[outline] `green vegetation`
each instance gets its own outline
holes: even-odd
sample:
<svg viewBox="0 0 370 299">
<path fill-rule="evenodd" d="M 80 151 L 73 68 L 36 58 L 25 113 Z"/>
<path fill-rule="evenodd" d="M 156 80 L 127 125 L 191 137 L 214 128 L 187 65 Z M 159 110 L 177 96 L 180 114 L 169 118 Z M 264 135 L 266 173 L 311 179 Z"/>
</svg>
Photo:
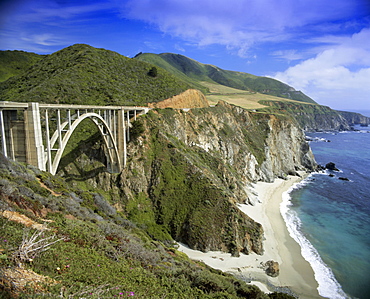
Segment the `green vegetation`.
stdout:
<svg viewBox="0 0 370 299">
<path fill-rule="evenodd" d="M 84 207 L 83 203 L 90 198 L 97 198 L 97 193 L 82 191 L 59 178 L 51 176 L 32 167 L 27 167 L 10 161 L 0 155 L 0 195 L 2 199 L 0 206 L 1 211 L 13 211 L 27 216 L 29 220 L 40 224 L 47 219 L 47 230 L 38 232 L 33 229 L 26 228 L 23 224 L 6 219 L 2 214 L 0 218 L 0 292 L 2 298 L 37 298 L 41 296 L 47 298 L 101 298 L 114 297 L 159 298 L 270 298 L 256 287 L 244 283 L 228 274 L 213 270 L 200 263 L 193 262 L 174 248 L 172 243 L 165 244 L 154 240 L 146 233 L 123 215 L 117 212 L 113 218 L 95 199 L 95 207 Z M 43 187 L 36 181 L 38 176 L 54 193 L 63 189 L 63 194 L 57 195 L 42 191 Z M 13 274 L 27 272 L 28 284 L 21 284 Z M 142 196 L 132 207 L 137 203 L 142 203 L 147 200 Z M 25 248 L 20 246 L 23 242 L 33 246 Z M 36 244 L 44 244 L 43 248 L 38 250 Z M 35 182 L 26 186 L 26 182 Z M 100 201 L 105 199 L 99 195 Z M 52 184 L 49 180 L 55 180 Z"/>
<path fill-rule="evenodd" d="M 49 221 L 48 230 L 38 237 L 46 241 L 54 236 L 60 240 L 43 252 L 38 252 L 31 260 L 21 257 L 19 246 L 26 236 L 23 225 L 6 219 L 4 215 L 0 214 L 0 282 L 5 298 L 19 294 L 20 298 L 32 298 L 42 294 L 46 297 L 79 298 L 85 297 L 98 298 L 133 295 L 138 298 L 269 298 L 256 287 L 251 286 L 229 275 L 192 261 L 177 250 L 173 240 L 185 242 L 196 250 L 227 250 L 233 254 L 256 252 L 262 253 L 263 228 L 240 211 L 235 204 L 245 197 L 246 174 L 239 170 L 249 166 L 232 159 L 251 154 L 256 158 L 258 168 L 265 160 L 266 139 L 270 131 L 269 122 L 272 117 L 293 118 L 303 111 L 317 113 L 316 105 L 281 99 L 281 104 L 269 100 L 274 95 L 310 101 L 286 85 L 274 80 L 236 72 L 225 71 L 213 66 L 202 64 L 180 55 L 168 54 L 139 54 L 132 60 L 113 52 L 84 45 L 74 45 L 30 63 L 31 67 L 0 84 L 1 100 L 58 103 L 108 105 L 142 105 L 167 98 L 193 87 L 209 92 L 216 87 L 225 88 L 232 94 L 237 87 L 244 96 L 259 95 L 254 101 L 266 100 L 258 111 L 248 113 L 243 109 L 221 102 L 214 108 L 196 109 L 186 112 L 169 109 L 156 109 L 132 122 L 126 168 L 119 174 L 106 173 L 106 158 L 100 134 L 87 118 L 74 132 L 62 158 L 57 177 L 32 167 L 14 163 L 0 155 L 0 210 L 18 212 L 36 222 Z M 26 268 L 53 279 L 36 286 L 15 287 L 9 283 L 7 269 L 20 270 L 15 266 L 20 263 Z M 219 151 L 211 147 L 207 151 L 197 144 L 188 145 L 191 134 L 219 140 Z M 146 56 L 152 64 L 142 62 Z M 291 298 L 286 295 L 276 295 L 280 298 Z"/>
<path fill-rule="evenodd" d="M 18 75 L 24 72 L 30 67 L 37 62 L 45 57 L 45 55 L 38 55 L 38 54 L 21 51 L 0 51 L 0 82 L 4 81 L 11 77 Z"/>
<path fill-rule="evenodd" d="M 165 53 L 157 55 L 155 54 L 144 53 L 136 56 L 135 59 L 148 62 L 156 65 L 165 69 L 171 73 L 185 80 L 196 88 L 198 88 L 204 92 L 209 92 L 207 85 L 201 83 L 203 82 L 215 83 L 241 90 L 256 92 L 264 94 L 276 96 L 303 102 L 315 103 L 312 99 L 291 87 L 277 80 L 270 78 L 257 76 L 246 73 L 224 70 L 212 65 L 203 64 L 182 55 L 177 54 Z"/>
<path fill-rule="evenodd" d="M 149 102 L 156 102 L 178 94 L 191 87 L 162 68 L 158 68 L 156 76 L 149 76 L 148 72 L 153 69 L 153 65 L 133 59 L 128 58 L 111 51 L 91 47 L 87 45 L 77 44 L 54 53 L 45 57 L 20 74 L 0 83 L 0 95 L 2 100 L 13 101 L 76 104 L 112 105 L 145 105 Z"/>
</svg>

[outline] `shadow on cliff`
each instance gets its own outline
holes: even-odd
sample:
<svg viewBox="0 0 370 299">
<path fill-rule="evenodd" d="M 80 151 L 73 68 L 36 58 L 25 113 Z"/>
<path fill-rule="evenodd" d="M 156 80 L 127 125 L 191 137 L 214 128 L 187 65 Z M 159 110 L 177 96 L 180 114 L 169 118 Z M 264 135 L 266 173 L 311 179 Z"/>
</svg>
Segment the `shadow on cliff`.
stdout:
<svg viewBox="0 0 370 299">
<path fill-rule="evenodd" d="M 100 134 L 97 133 L 77 143 L 72 150 L 63 156 L 58 167 L 57 174 L 63 176 L 67 182 L 72 181 L 84 181 L 88 179 L 96 177 L 98 174 L 107 172 L 107 159 L 104 153 L 103 145 L 103 141 Z"/>
</svg>

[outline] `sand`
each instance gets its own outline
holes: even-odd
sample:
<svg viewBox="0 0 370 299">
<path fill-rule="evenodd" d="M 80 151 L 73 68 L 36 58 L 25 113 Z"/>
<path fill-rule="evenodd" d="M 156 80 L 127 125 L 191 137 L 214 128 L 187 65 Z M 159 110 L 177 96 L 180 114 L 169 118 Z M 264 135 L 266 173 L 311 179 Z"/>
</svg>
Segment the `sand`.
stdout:
<svg viewBox="0 0 370 299">
<path fill-rule="evenodd" d="M 314 277 L 314 273 L 310 265 L 301 255 L 301 249 L 297 242 L 289 235 L 286 225 L 280 213 L 280 204 L 282 201 L 282 194 L 286 191 L 293 185 L 301 180 L 301 177 L 289 176 L 287 180 L 277 179 L 272 183 L 259 182 L 253 186 L 258 200 L 254 206 L 242 204 L 238 207 L 250 217 L 262 225 L 265 232 L 265 239 L 263 243 L 265 251 L 263 255 L 252 254 L 248 255 L 242 254 L 238 257 L 232 257 L 230 254 L 221 252 L 209 252 L 205 253 L 190 249 L 183 244 L 179 244 L 179 250 L 187 254 L 191 259 L 202 261 L 211 267 L 217 269 L 242 276 L 246 279 L 251 280 L 251 283 L 257 285 L 263 292 L 271 292 L 275 290 L 274 287 L 287 287 L 300 298 L 321 298 L 317 290 L 318 284 Z M 274 278 L 266 275 L 261 263 L 264 263 L 269 260 L 273 260 L 278 262 L 280 267 L 280 272 L 279 276 Z"/>
</svg>

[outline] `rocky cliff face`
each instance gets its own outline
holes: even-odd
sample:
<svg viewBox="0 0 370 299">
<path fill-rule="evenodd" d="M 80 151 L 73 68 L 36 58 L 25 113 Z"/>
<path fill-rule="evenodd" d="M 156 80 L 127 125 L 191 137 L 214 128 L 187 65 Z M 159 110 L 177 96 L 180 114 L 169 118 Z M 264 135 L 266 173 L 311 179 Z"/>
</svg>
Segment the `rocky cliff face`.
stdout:
<svg viewBox="0 0 370 299">
<path fill-rule="evenodd" d="M 360 114 L 360 113 L 349 112 L 343 111 L 338 111 L 339 114 L 344 117 L 349 124 L 352 125 L 358 124 L 368 126 L 370 123 L 370 118 Z"/>
<path fill-rule="evenodd" d="M 251 193 L 250 184 L 259 180 L 273 181 L 275 177 L 295 174 L 297 170 L 313 170 L 316 164 L 310 149 L 301 130 L 291 118 L 247 111 L 241 108 L 221 102 L 215 107 L 188 110 L 159 109 L 139 118 L 133 125 L 141 133 L 129 142 L 129 156 L 127 166 L 120 175 L 114 176 L 98 171 L 86 184 L 102 188 L 110 192 L 114 206 L 132 220 L 145 227 L 149 234 L 162 241 L 170 236 L 176 240 L 186 243 L 192 248 L 204 251 L 213 250 L 223 250 L 234 254 L 255 252 L 259 254 L 263 253 L 263 230 L 261 226 L 239 210 L 236 204 L 245 202 L 253 204 Z M 69 173 L 72 170 L 65 166 Z"/>
<path fill-rule="evenodd" d="M 337 111 L 333 110 L 327 106 L 323 106 L 314 104 L 305 104 L 290 102 L 281 102 L 263 101 L 263 104 L 268 105 L 273 108 L 271 111 L 273 113 L 279 113 L 289 115 L 295 119 L 302 129 L 306 131 L 329 131 L 333 130 L 337 131 L 350 130 L 351 126 L 343 115 Z"/>
</svg>

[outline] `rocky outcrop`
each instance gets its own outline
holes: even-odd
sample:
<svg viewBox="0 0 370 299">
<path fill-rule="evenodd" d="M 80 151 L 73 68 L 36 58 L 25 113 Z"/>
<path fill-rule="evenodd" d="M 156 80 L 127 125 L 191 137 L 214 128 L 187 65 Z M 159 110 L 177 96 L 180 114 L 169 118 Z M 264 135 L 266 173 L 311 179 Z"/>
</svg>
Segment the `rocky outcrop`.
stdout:
<svg viewBox="0 0 370 299">
<path fill-rule="evenodd" d="M 221 102 L 215 107 L 204 109 L 192 109 L 188 111 L 167 109 L 152 111 L 145 117 L 139 119 L 145 128 L 145 133 L 129 145 L 130 163 L 120 177 L 120 185 L 128 201 L 134 201 L 138 194 L 146 194 L 152 203 L 154 210 L 156 223 L 169 232 L 174 239 L 188 244 L 191 248 L 204 251 L 217 250 L 230 251 L 234 256 L 242 252 L 248 254 L 252 252 L 262 254 L 263 228 L 245 214 L 238 212 L 237 203 L 252 202 L 250 187 L 250 183 L 258 181 L 273 181 L 275 177 L 295 174 L 299 170 L 313 170 L 316 164 L 311 151 L 302 132 L 291 119 L 247 111 L 239 107 Z M 138 204 L 143 208 L 144 202 Z"/>
<path fill-rule="evenodd" d="M 272 260 L 268 260 L 264 265 L 266 274 L 272 277 L 277 277 L 279 274 L 279 263 Z"/>
<path fill-rule="evenodd" d="M 314 104 L 291 102 L 284 101 L 280 102 L 276 101 L 260 101 L 265 105 L 267 105 L 273 108 L 272 112 L 279 113 L 293 117 L 304 131 L 336 131 L 351 130 L 351 126 L 343 115 L 337 111 L 325 106 Z"/>
<path fill-rule="evenodd" d="M 334 171 L 338 171 L 340 170 L 336 167 L 335 163 L 331 162 L 330 162 L 326 164 L 325 167 L 326 169 Z"/>
<path fill-rule="evenodd" d="M 112 197 L 112 203 L 131 219 L 144 226 L 153 238 L 164 240 L 170 235 L 176 240 L 188 244 L 191 248 L 204 251 L 219 250 L 230 252 L 236 256 L 240 253 L 263 253 L 263 230 L 262 226 L 240 211 L 237 206 L 238 203 L 253 203 L 254 197 L 251 190 L 251 183 L 261 180 L 271 182 L 277 177 L 285 177 L 298 171 L 312 171 L 317 165 L 303 133 L 292 118 L 249 111 L 223 102 L 213 107 L 187 110 L 163 109 L 152 110 L 146 115 L 133 122 L 133 126 L 140 126 L 145 129 L 142 134 L 128 143 L 128 164 L 117 178 L 102 172 L 96 172 L 87 183 L 108 190 Z"/>
<path fill-rule="evenodd" d="M 360 124 L 361 125 L 368 126 L 370 123 L 370 118 L 360 114 L 360 113 L 349 112 L 343 111 L 336 111 L 342 116 L 343 116 L 350 125 Z"/>
<path fill-rule="evenodd" d="M 204 108 L 209 107 L 209 103 L 204 95 L 201 91 L 194 89 L 188 89 L 182 93 L 165 100 L 155 103 L 148 103 L 149 108 L 175 108 L 179 109 L 186 108 Z"/>
</svg>

